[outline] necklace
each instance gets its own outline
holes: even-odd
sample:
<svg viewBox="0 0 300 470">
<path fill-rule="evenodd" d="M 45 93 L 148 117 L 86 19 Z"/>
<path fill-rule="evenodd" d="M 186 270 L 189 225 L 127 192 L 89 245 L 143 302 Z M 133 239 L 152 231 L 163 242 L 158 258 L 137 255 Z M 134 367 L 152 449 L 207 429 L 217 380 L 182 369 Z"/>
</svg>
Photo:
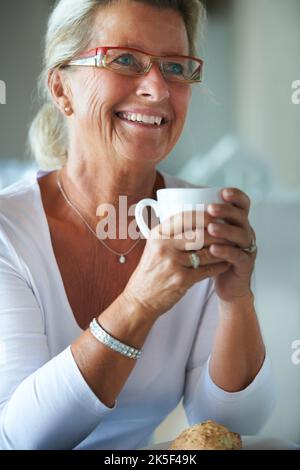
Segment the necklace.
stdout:
<svg viewBox="0 0 300 470">
<path fill-rule="evenodd" d="M 66 202 L 73 210 L 78 215 L 81 220 L 92 234 L 96 237 L 98 241 L 112 253 L 118 256 L 119 258 L 119 263 L 122 264 L 126 263 L 126 257 L 137 245 L 140 242 L 141 238 L 139 238 L 129 250 L 124 253 L 120 253 L 116 251 L 111 248 L 100 238 L 98 236 L 94 229 L 91 227 L 74 203 L 72 203 L 66 194 L 63 187 L 59 177 L 59 172 L 57 172 L 57 185 L 62 195 Z"/>
</svg>

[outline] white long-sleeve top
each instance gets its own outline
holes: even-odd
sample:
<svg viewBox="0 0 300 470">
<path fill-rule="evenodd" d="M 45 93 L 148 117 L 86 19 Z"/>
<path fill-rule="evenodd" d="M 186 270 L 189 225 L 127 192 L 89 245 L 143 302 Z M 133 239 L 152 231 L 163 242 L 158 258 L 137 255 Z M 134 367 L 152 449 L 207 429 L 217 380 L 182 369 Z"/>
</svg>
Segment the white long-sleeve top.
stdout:
<svg viewBox="0 0 300 470">
<path fill-rule="evenodd" d="M 267 358 L 255 379 L 245 390 L 235 393 L 228 393 L 212 382 L 207 368 L 218 316 L 217 299 L 211 279 L 195 284 L 174 307 L 157 320 L 146 339 L 141 356 L 121 392 L 113 409 L 106 407 L 95 395 L 83 378 L 71 353 L 70 344 L 83 332 L 76 322 L 69 303 L 53 250 L 46 216 L 43 208 L 38 181 L 45 173 L 39 172 L 34 176 L 21 181 L 0 192 L 0 449 L 136 449 L 147 445 L 155 429 L 176 406 L 182 398 L 189 422 L 193 424 L 211 418 L 242 434 L 253 434 L 260 430 L 272 412 L 274 404 L 274 386 L 269 362 Z M 166 187 L 190 187 L 189 183 L 163 173 Z"/>
</svg>

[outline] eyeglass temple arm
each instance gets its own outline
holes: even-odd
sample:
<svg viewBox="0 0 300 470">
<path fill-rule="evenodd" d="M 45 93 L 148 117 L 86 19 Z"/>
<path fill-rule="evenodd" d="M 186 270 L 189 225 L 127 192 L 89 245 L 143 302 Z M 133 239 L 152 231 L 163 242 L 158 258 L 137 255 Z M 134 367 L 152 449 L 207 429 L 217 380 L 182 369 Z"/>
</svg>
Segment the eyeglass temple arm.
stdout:
<svg viewBox="0 0 300 470">
<path fill-rule="evenodd" d="M 81 57 L 74 59 L 69 62 L 69 65 L 91 66 L 102 67 L 103 65 L 103 60 L 105 56 L 101 51 L 97 51 L 97 53 L 91 56 L 87 57 Z"/>
</svg>

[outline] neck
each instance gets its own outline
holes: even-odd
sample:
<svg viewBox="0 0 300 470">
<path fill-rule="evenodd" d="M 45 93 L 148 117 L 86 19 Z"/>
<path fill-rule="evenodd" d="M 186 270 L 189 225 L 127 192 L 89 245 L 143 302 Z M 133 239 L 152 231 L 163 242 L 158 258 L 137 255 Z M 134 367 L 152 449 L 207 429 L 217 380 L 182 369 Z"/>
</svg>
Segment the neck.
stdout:
<svg viewBox="0 0 300 470">
<path fill-rule="evenodd" d="M 141 199 L 150 197 L 156 199 L 156 191 L 164 186 L 164 181 L 156 171 L 155 167 L 137 169 L 137 165 L 133 168 L 134 163 L 133 161 L 131 167 L 123 168 L 119 171 L 115 168 L 107 168 L 101 165 L 87 165 L 85 161 L 79 165 L 72 163 L 71 158 L 66 165 L 61 171 L 59 177 L 65 192 L 70 200 L 91 225 L 94 229 L 101 220 L 101 216 L 97 210 L 101 205 L 109 205 L 114 207 L 116 218 L 116 228 L 118 234 L 120 229 L 119 222 L 121 220 L 126 223 L 127 227 L 134 219 L 134 215 L 128 215 L 128 213 L 133 214 L 133 211 L 128 212 L 132 205 L 136 204 Z M 108 216 L 102 212 L 102 217 L 104 218 Z M 123 196 L 121 205 L 120 203 L 120 196 Z M 123 213 L 126 211 L 125 218 Z M 124 225 L 122 228 L 124 234 Z M 120 218 L 120 210 L 122 213 Z"/>
<path fill-rule="evenodd" d="M 147 197 L 156 197 L 156 190 L 162 186 L 162 179 L 157 172 L 155 168 L 137 171 L 136 169 L 123 169 L 119 172 L 113 169 L 106 170 L 101 167 L 98 172 L 91 168 L 74 167 L 68 164 L 60 171 L 60 177 L 66 191 L 70 198 L 88 213 L 92 214 L 96 214 L 97 207 L 102 204 L 112 204 L 117 210 L 120 196 L 126 196 L 128 207 Z"/>
</svg>

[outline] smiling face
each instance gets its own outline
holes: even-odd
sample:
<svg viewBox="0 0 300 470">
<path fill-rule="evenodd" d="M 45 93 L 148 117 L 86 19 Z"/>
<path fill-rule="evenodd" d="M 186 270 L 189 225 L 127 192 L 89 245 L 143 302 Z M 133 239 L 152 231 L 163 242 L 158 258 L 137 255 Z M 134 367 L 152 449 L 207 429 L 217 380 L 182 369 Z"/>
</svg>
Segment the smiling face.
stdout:
<svg viewBox="0 0 300 470">
<path fill-rule="evenodd" d="M 166 81 L 155 63 L 148 74 L 144 76 L 126 76 L 107 69 L 90 67 L 73 67 L 68 74 L 72 107 L 75 113 L 69 121 L 71 145 L 74 140 L 85 143 L 81 150 L 88 149 L 89 157 L 99 158 L 100 155 L 117 160 L 153 165 L 158 163 L 172 150 L 182 131 L 191 94 L 190 85 Z M 95 15 L 94 35 L 90 48 L 102 46 L 120 46 L 136 48 L 154 55 L 188 55 L 189 50 L 188 39 L 184 22 L 179 13 L 170 9 L 160 9 L 141 3 L 125 1 L 99 9 Z M 148 121 L 139 124 L 138 120 Z"/>
</svg>

